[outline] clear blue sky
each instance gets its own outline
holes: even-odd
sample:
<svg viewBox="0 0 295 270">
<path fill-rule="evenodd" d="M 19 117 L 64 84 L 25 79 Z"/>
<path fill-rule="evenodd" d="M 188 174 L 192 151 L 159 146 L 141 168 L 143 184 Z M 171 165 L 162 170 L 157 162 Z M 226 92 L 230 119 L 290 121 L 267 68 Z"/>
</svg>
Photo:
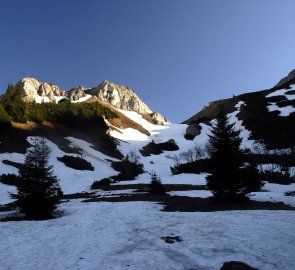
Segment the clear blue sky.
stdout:
<svg viewBox="0 0 295 270">
<path fill-rule="evenodd" d="M 264 89 L 272 86 L 295 67 L 295 0 L 289 0 L 112 0 L 1 0 L 0 15 L 0 93 L 5 90 L 9 82 L 14 83 L 24 77 L 32 77 L 45 82 L 53 82 L 65 89 L 69 89 L 77 85 L 88 87 L 96 86 L 104 79 L 131 87 L 149 105 L 152 110 L 159 111 L 174 122 L 181 122 L 197 112 L 210 101 L 230 97 L 234 94 Z"/>
</svg>

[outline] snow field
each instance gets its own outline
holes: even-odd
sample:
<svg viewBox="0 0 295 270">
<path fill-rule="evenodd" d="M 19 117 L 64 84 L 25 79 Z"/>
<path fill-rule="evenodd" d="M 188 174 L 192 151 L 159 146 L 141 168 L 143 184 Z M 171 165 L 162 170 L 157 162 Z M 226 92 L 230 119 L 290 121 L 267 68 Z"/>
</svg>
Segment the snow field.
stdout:
<svg viewBox="0 0 295 270">
<path fill-rule="evenodd" d="M 291 211 L 236 211 L 201 213 L 163 212 L 161 206 L 151 202 L 99 203 L 82 203 L 78 200 L 61 204 L 60 209 L 64 212 L 64 216 L 54 220 L 13 222 L 0 223 L 0 238 L 6 240 L 0 242 L 1 269 L 33 270 L 38 269 L 50 270 L 55 269 L 78 269 L 82 270 L 111 269 L 147 270 L 219 269 L 224 261 L 236 260 L 243 261 L 262 270 L 291 270 L 295 264 L 295 236 L 294 232 L 295 212 Z M 172 244 L 168 244 L 160 238 L 166 236 L 180 236 L 183 241 Z"/>
<path fill-rule="evenodd" d="M 42 96 L 38 95 L 35 99 L 36 104 L 37 103 L 40 103 L 45 102 L 43 103 L 52 102 L 52 100 L 51 100 L 47 97 L 46 96 Z M 92 97 L 92 95 L 87 94 L 86 96 L 78 99 L 79 100 L 71 101 L 73 103 L 77 103 L 84 102 L 88 99 Z M 54 96 L 53 99 L 54 97 L 54 102 L 57 103 L 63 99 L 69 99 L 65 96 Z"/>
</svg>

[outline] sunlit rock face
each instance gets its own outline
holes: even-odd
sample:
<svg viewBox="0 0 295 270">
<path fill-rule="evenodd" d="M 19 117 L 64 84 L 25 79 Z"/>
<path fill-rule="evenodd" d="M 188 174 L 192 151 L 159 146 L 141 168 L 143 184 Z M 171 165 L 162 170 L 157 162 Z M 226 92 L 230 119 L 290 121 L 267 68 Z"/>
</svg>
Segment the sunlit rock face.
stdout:
<svg viewBox="0 0 295 270">
<path fill-rule="evenodd" d="M 16 87 L 20 87 L 22 96 L 25 101 L 33 101 L 39 96 L 43 97 L 47 97 L 49 100 L 54 101 L 54 97 L 57 96 L 57 97 L 62 96 L 66 96 L 66 91 L 60 89 L 57 85 L 46 83 L 41 82 L 33 78 L 25 78 L 18 82 Z"/>
<path fill-rule="evenodd" d="M 21 93 L 24 100 L 28 102 L 38 101 L 50 102 L 48 101 L 58 102 L 62 97 L 67 98 L 71 101 L 78 101 L 88 95 L 97 97 L 101 101 L 108 103 L 116 108 L 124 110 L 132 111 L 149 116 L 153 124 L 162 125 L 170 122 L 167 119 L 159 113 L 151 111 L 147 105 L 143 102 L 133 90 L 128 87 L 114 84 L 106 80 L 97 86 L 89 89 L 86 89 L 81 86 L 75 87 L 68 91 L 63 90 L 58 86 L 54 84 L 39 81 L 33 78 L 24 78 L 16 84 L 21 89 Z"/>
<path fill-rule="evenodd" d="M 138 97 L 134 91 L 127 87 L 111 83 L 106 80 L 97 86 L 87 91 L 90 94 L 98 97 L 101 101 L 107 102 L 116 107 L 120 109 L 138 112 L 139 113 L 145 113 L 150 112 L 149 107 Z"/>
</svg>

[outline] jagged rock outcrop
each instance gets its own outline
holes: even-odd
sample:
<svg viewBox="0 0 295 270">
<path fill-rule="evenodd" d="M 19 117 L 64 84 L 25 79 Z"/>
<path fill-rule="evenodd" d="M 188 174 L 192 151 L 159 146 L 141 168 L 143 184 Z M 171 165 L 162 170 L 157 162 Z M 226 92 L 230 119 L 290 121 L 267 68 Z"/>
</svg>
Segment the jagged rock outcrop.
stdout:
<svg viewBox="0 0 295 270">
<path fill-rule="evenodd" d="M 33 101 L 38 95 L 39 88 L 40 86 L 40 82 L 37 80 L 33 78 L 25 78 L 23 79 L 17 83 L 17 87 L 21 88 L 21 94 L 23 98 L 27 101 Z"/>
<path fill-rule="evenodd" d="M 60 89 L 57 85 L 46 83 L 41 82 L 33 78 L 25 78 L 18 82 L 16 87 L 20 87 L 22 92 L 21 93 L 23 97 L 24 100 L 30 102 L 34 101 L 38 96 L 44 97 L 48 97 L 50 100 L 54 101 L 54 96 L 64 96 L 66 95 L 66 91 Z"/>
<path fill-rule="evenodd" d="M 72 101 L 76 101 L 87 96 L 87 94 L 97 97 L 101 101 L 108 103 L 115 107 L 120 109 L 132 111 L 149 116 L 153 123 L 160 125 L 162 125 L 170 122 L 158 112 L 152 112 L 146 104 L 139 98 L 135 92 L 128 87 L 117 85 L 105 80 L 96 87 L 87 90 L 81 86 L 75 87 L 68 91 L 63 90 L 56 85 L 49 83 L 44 83 L 32 78 L 25 78 L 17 83 L 17 87 L 20 87 L 22 91 L 22 96 L 25 101 L 30 102 L 36 101 L 38 97 L 47 97 L 51 101 L 58 101 L 57 97 L 65 97 Z"/>
<path fill-rule="evenodd" d="M 280 80 L 273 88 L 276 89 L 288 88 L 290 85 L 295 84 L 295 69 L 293 69 L 288 75 Z"/>
<path fill-rule="evenodd" d="M 158 112 L 154 112 L 149 114 L 154 124 L 155 123 L 157 125 L 163 125 L 170 122 L 169 121 L 168 119 L 167 119 L 159 113 Z"/>
<path fill-rule="evenodd" d="M 120 109 L 138 112 L 139 113 L 146 113 L 151 111 L 147 105 L 137 96 L 135 92 L 128 87 L 123 86 L 114 84 L 106 80 L 99 84 L 98 86 L 88 90 L 86 92 L 94 96 L 96 96 L 101 100 L 110 104 Z"/>
<path fill-rule="evenodd" d="M 75 101 L 86 96 L 85 89 L 83 86 L 80 86 L 76 87 L 72 89 L 68 92 L 67 96 L 71 101 Z"/>
<path fill-rule="evenodd" d="M 101 100 L 110 104 L 117 108 L 125 110 L 134 111 L 141 114 L 148 114 L 151 118 L 153 122 L 158 125 L 162 125 L 170 122 L 158 112 L 152 112 L 149 108 L 137 95 L 133 90 L 128 87 L 123 86 L 114 84 L 106 80 L 98 86 L 88 90 L 86 90 L 86 93 L 97 97 Z"/>
<path fill-rule="evenodd" d="M 51 84 L 47 83 L 41 83 L 39 87 L 38 95 L 39 94 L 41 96 L 46 96 L 50 98 L 51 99 L 53 99 L 54 96 L 65 96 L 66 92 L 62 90 L 56 85 Z"/>
</svg>

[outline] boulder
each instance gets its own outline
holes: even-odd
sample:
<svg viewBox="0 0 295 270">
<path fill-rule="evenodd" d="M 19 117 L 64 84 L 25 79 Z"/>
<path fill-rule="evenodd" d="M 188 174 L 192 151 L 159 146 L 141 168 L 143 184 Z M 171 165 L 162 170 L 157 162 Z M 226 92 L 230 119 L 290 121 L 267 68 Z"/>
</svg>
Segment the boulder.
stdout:
<svg viewBox="0 0 295 270">
<path fill-rule="evenodd" d="M 79 86 L 77 87 L 76 87 L 72 89 L 68 92 L 68 97 L 71 101 L 75 101 L 80 99 L 81 98 L 85 97 L 86 95 L 84 87 L 80 86 Z"/>
<path fill-rule="evenodd" d="M 163 125 L 171 122 L 168 121 L 170 120 L 168 120 L 163 116 L 159 113 L 158 112 L 154 112 L 149 114 L 152 119 L 153 123 L 157 125 Z"/>
<path fill-rule="evenodd" d="M 245 263 L 237 261 L 228 261 L 230 262 L 225 262 L 221 268 L 220 270 L 259 270 L 256 268 L 254 268 Z"/>
<path fill-rule="evenodd" d="M 125 110 L 134 111 L 140 113 L 146 113 L 151 111 L 146 104 L 135 94 L 135 92 L 128 87 L 123 86 L 114 84 L 109 82 L 110 81 L 105 80 L 98 86 L 93 88 L 86 91 L 87 94 L 93 95 L 97 97 L 104 102 L 109 103 L 117 108 Z"/>
<path fill-rule="evenodd" d="M 201 131 L 202 127 L 198 124 L 194 123 L 189 125 L 188 126 L 186 130 L 185 138 L 189 140 L 192 140 L 197 136 L 201 134 Z"/>
<path fill-rule="evenodd" d="M 179 150 L 179 148 L 174 139 L 169 139 L 168 141 L 161 143 L 156 143 L 153 141 L 146 145 L 140 150 L 139 150 L 142 155 L 145 156 L 158 155 L 164 152 L 165 151 L 175 151 Z"/>
</svg>

